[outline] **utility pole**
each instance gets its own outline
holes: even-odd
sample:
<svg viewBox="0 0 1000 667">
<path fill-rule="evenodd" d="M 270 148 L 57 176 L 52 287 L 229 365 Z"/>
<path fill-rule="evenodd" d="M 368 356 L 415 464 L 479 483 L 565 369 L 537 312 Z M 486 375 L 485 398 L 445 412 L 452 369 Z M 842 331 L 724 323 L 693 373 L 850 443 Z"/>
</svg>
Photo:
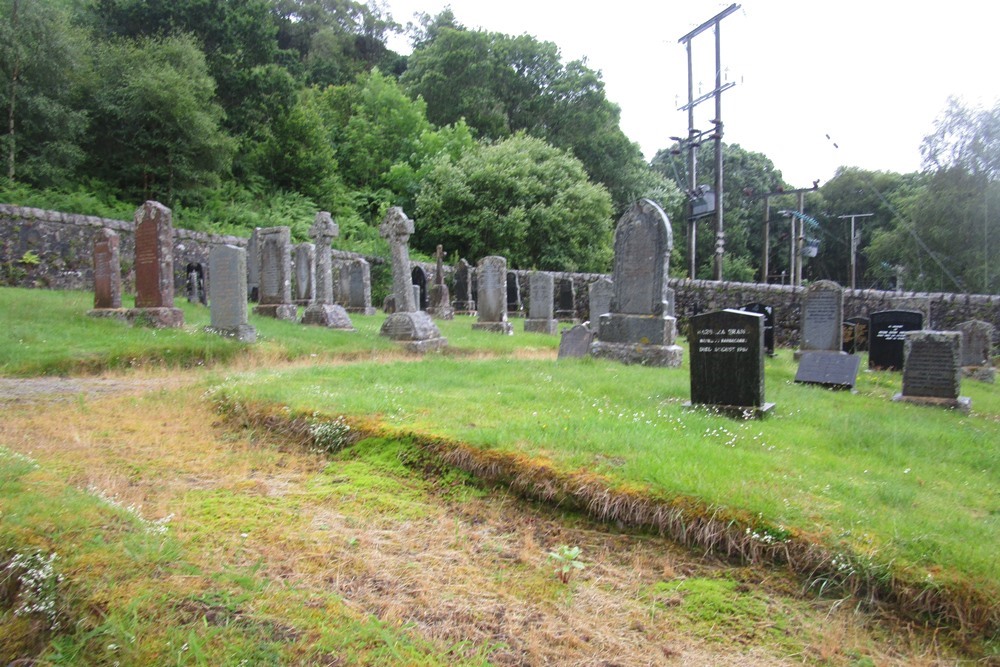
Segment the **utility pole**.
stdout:
<svg viewBox="0 0 1000 667">
<path fill-rule="evenodd" d="M 722 84 L 720 23 L 725 18 L 739 9 L 740 5 L 735 3 L 679 39 L 686 46 L 688 62 L 688 103 L 679 109 L 688 111 L 690 212 L 689 227 L 690 278 L 694 279 L 696 270 L 695 248 L 696 234 L 696 223 L 694 219 L 694 193 L 697 187 L 695 168 L 696 164 L 695 152 L 697 148 L 694 137 L 700 133 L 694 128 L 694 107 L 714 96 L 715 102 L 715 119 L 711 121 L 715 127 L 713 137 L 715 141 L 715 207 L 714 214 L 716 242 L 714 264 L 714 279 L 721 282 L 723 275 L 723 261 L 725 240 L 723 226 L 723 169 L 722 148 L 723 126 L 721 114 L 721 93 L 735 85 L 730 82 Z M 715 49 L 716 67 L 715 86 L 714 90 L 696 99 L 693 95 L 693 71 L 691 39 L 711 27 L 715 28 Z"/>
<path fill-rule="evenodd" d="M 850 219 L 850 262 L 849 266 L 850 278 L 850 290 L 856 290 L 856 254 L 858 243 L 858 239 L 856 235 L 856 231 L 855 222 L 856 218 L 864 218 L 873 216 L 873 213 L 867 213 L 865 214 L 851 214 L 838 216 L 839 219 Z"/>
<path fill-rule="evenodd" d="M 762 255 L 762 269 L 761 282 L 767 284 L 769 272 L 770 234 L 770 199 L 777 196 L 795 194 L 799 195 L 799 208 L 801 213 L 804 193 L 817 191 L 819 181 L 815 180 L 811 188 L 806 188 L 791 190 L 780 189 L 764 194 L 765 207 L 764 232 Z M 796 228 L 797 222 L 794 216 L 791 216 L 791 225 L 790 229 L 791 245 L 789 271 L 789 276 L 794 285 L 796 258 L 796 245 L 797 241 Z"/>
</svg>

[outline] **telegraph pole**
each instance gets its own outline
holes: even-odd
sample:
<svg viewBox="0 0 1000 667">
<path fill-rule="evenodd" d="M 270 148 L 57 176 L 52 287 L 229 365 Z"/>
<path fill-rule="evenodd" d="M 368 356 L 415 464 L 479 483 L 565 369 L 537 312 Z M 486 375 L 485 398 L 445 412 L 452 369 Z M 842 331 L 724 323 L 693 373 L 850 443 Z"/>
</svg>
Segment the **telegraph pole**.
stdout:
<svg viewBox="0 0 1000 667">
<path fill-rule="evenodd" d="M 850 278 L 850 290 L 856 290 L 856 254 L 858 242 L 856 231 L 855 222 L 856 218 L 864 218 L 873 216 L 873 213 L 867 213 L 865 214 L 851 214 L 838 216 L 839 219 L 850 219 L 850 262 L 849 266 Z"/>
<path fill-rule="evenodd" d="M 689 246 L 690 278 L 694 279 L 696 270 L 695 248 L 696 244 L 696 223 L 694 219 L 694 193 L 697 187 L 695 170 L 697 145 L 692 139 L 699 133 L 694 126 L 694 107 L 714 96 L 715 102 L 715 118 L 712 122 L 715 126 L 715 177 L 714 181 L 715 199 L 714 215 L 716 242 L 714 265 L 714 279 L 721 282 L 723 275 L 723 259 L 725 242 L 723 227 L 723 171 L 722 148 L 723 126 L 721 115 L 721 93 L 735 85 L 730 82 L 722 84 L 720 22 L 725 18 L 739 9 L 741 5 L 733 4 L 679 39 L 686 46 L 688 62 L 688 103 L 679 109 L 688 111 L 689 188 L 690 213 L 689 224 Z M 693 96 L 693 73 L 691 39 L 713 26 L 715 30 L 715 45 L 716 73 L 714 90 L 696 99 Z"/>
<path fill-rule="evenodd" d="M 801 213 L 803 206 L 803 193 L 818 191 L 818 179 L 811 188 L 804 188 L 792 190 L 779 189 L 765 194 L 764 198 L 765 206 L 764 233 L 762 255 L 762 271 L 761 282 L 766 284 L 768 279 L 769 271 L 770 233 L 770 198 L 778 196 L 795 194 L 799 195 L 799 208 Z M 797 240 L 796 231 L 797 221 L 792 215 L 790 231 L 791 244 L 789 271 L 789 276 L 794 284 L 796 258 L 796 246 Z"/>
</svg>

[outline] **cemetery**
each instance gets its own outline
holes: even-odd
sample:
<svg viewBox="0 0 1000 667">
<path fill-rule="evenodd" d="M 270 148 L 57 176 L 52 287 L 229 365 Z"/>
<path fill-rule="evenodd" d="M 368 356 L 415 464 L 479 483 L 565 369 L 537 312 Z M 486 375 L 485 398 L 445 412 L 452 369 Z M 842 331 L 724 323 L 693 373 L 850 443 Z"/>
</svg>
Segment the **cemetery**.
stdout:
<svg viewBox="0 0 1000 667">
<path fill-rule="evenodd" d="M 325 554 L 291 579 L 305 583 L 332 564 L 353 569 L 326 604 L 355 599 L 413 657 L 428 649 L 396 624 L 416 620 L 446 646 L 477 626 L 484 640 L 446 660 L 508 662 L 479 620 L 463 626 L 450 598 L 415 592 L 403 562 L 377 556 L 366 543 L 439 555 L 426 539 L 450 540 L 432 528 L 445 517 L 453 536 L 474 528 L 450 508 L 457 497 L 490 515 L 495 492 L 540 504 L 541 544 L 518 529 L 502 538 L 516 542 L 510 566 L 466 556 L 485 572 L 498 568 L 535 600 L 527 608 L 552 610 L 546 594 L 524 576 L 548 568 L 561 540 L 581 544 L 581 573 L 562 585 L 585 587 L 598 566 L 623 579 L 612 542 L 625 539 L 655 561 L 688 562 L 695 550 L 719 562 L 683 565 L 707 581 L 750 567 L 756 579 L 785 578 L 798 593 L 783 600 L 796 624 L 816 600 L 852 601 L 848 606 L 942 633 L 941 656 L 989 651 L 1000 621 L 996 526 L 1000 392 L 992 382 L 995 331 L 989 321 L 971 320 L 946 332 L 923 327 L 932 310 L 867 310 L 869 352 L 857 349 L 856 328 L 847 329 L 848 294 L 836 283 L 815 282 L 798 294 L 799 345 L 774 344 L 776 320 L 788 305 L 739 292 L 721 308 L 693 315 L 667 282 L 668 260 L 624 262 L 633 251 L 665 258 L 670 249 L 654 208 L 639 206 L 624 217 L 614 272 L 576 288 L 571 277 L 543 272 L 512 273 L 503 257 L 455 258 L 446 272 L 441 248 L 429 278 L 428 313 L 421 309 L 407 246 L 415 226 L 402 210 L 391 209 L 381 228 L 392 250 L 392 314 L 373 309 L 368 261 L 331 256 L 334 220 L 320 212 L 311 230 L 314 242 L 298 264 L 286 228 L 257 229 L 257 270 L 244 244 L 208 243 L 205 295 L 173 303 L 177 259 L 162 251 L 167 210 L 148 204 L 139 210 L 130 251 L 135 257 L 134 293 L 122 286 L 120 229 L 96 228 L 90 290 L 0 289 L 0 308 L 9 342 L 0 353 L 0 462 L 0 505 L 6 517 L 43 488 L 84 496 L 83 517 L 111 513 L 143 535 L 137 572 L 174 567 L 157 551 L 189 548 L 219 529 L 238 538 L 215 538 L 232 568 L 247 558 L 282 561 L 267 542 Z M 199 447 L 197 455 L 171 439 L 170 451 L 127 445 L 139 467 L 127 484 L 114 463 L 119 440 L 111 419 L 130 429 L 161 411 L 177 420 L 178 438 L 214 423 L 215 432 L 193 438 L 234 438 L 248 445 Z M 307 501 L 309 526 L 285 505 L 277 460 L 296 460 L 293 478 L 309 479 L 321 495 Z M 185 480 L 199 479 L 214 467 L 226 493 L 202 498 Z M 781 647 L 761 617 L 741 616 L 759 640 Z M 456 572 L 425 561 L 425 574 L 445 591 Z M 601 650 L 622 650 L 618 619 L 612 613 Z M 684 577 L 658 583 L 684 609 Z M 481 604 L 520 605 L 497 590 L 475 599 Z M 311 587 L 284 592 L 283 605 L 301 604 Z M 81 445 L 53 447 L 67 424 Z M 547 633 L 509 619 L 502 632 Z M 389 596 L 364 587 L 381 579 L 399 588 Z M 48 518 L 57 534 L 82 530 Z M 259 282 L 255 307 L 247 286 L 252 275 Z M 359 618 L 350 632 L 363 635 L 372 628 Z M 623 603 L 641 594 L 620 583 Z M 28 523 L 18 534 L 45 541 Z M 277 575 L 266 564 L 256 586 Z M 443 610 L 436 626 L 427 604 Z M 521 645 L 519 655 L 544 658 Z M 808 631 L 791 640 L 809 645 Z M 148 219 L 162 227 L 139 230 Z M 486 591 L 492 586 L 466 571 Z"/>
</svg>

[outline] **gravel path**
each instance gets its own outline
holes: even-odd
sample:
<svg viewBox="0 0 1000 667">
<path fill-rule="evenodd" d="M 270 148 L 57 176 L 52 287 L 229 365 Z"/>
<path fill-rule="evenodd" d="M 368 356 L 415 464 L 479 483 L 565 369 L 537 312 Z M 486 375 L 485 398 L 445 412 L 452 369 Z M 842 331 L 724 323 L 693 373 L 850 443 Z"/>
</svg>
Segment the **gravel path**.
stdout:
<svg viewBox="0 0 1000 667">
<path fill-rule="evenodd" d="M 81 395 L 88 396 L 103 395 L 137 390 L 151 390 L 165 386 L 162 379 L 124 379 L 38 377 L 34 378 L 0 378 L 0 402 L 19 402 L 64 401 L 72 400 Z"/>
</svg>

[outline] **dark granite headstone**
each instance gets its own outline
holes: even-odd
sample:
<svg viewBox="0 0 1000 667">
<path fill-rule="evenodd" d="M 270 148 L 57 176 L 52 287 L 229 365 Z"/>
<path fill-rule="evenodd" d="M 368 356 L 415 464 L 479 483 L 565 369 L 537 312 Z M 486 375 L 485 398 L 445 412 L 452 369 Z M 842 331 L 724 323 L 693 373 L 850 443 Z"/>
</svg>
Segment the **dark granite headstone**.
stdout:
<svg viewBox="0 0 1000 667">
<path fill-rule="evenodd" d="M 589 355 L 591 345 L 593 341 L 593 331 L 585 325 L 578 324 L 562 332 L 560 342 L 558 353 L 558 359 L 569 358 L 581 358 Z"/>
<path fill-rule="evenodd" d="M 910 311 L 891 310 L 872 313 L 869 319 L 869 367 L 878 370 L 902 370 L 904 360 L 904 348 L 905 332 L 919 330 L 923 328 L 923 316 L 920 312 Z"/>
<path fill-rule="evenodd" d="M 853 317 L 845 320 L 843 327 L 843 351 L 850 354 L 854 354 L 868 350 L 869 319 L 862 317 Z"/>
<path fill-rule="evenodd" d="M 94 243 L 93 254 L 94 298 L 94 309 L 118 309 L 122 308 L 121 291 L 120 242 L 118 234 L 104 227 L 97 235 Z"/>
<path fill-rule="evenodd" d="M 961 334 L 957 332 L 923 331 L 924 330 L 904 332 L 904 359 L 902 392 L 895 396 L 894 400 L 954 408 L 968 412 L 971 406 L 969 399 L 960 397 L 961 373 L 960 359 L 961 353 Z"/>
<path fill-rule="evenodd" d="M 757 302 L 743 306 L 740 310 L 753 313 L 759 314 L 764 316 L 764 340 L 765 352 L 772 357 L 775 353 L 774 332 L 774 310 L 772 306 Z"/>
<path fill-rule="evenodd" d="M 516 273 L 509 271 L 506 275 L 507 310 L 509 314 L 515 315 L 521 313 L 523 309 L 523 303 L 521 298 L 520 285 L 519 279 Z"/>
<path fill-rule="evenodd" d="M 722 310 L 691 317 L 690 365 L 691 405 L 711 406 L 736 416 L 759 416 L 774 406 L 765 402 L 764 347 L 764 316 L 739 310 Z"/>
<path fill-rule="evenodd" d="M 838 352 L 806 352 L 801 357 L 794 382 L 809 384 L 817 384 L 837 389 L 851 389 L 855 386 L 860 364 L 859 356 Z"/>
</svg>

